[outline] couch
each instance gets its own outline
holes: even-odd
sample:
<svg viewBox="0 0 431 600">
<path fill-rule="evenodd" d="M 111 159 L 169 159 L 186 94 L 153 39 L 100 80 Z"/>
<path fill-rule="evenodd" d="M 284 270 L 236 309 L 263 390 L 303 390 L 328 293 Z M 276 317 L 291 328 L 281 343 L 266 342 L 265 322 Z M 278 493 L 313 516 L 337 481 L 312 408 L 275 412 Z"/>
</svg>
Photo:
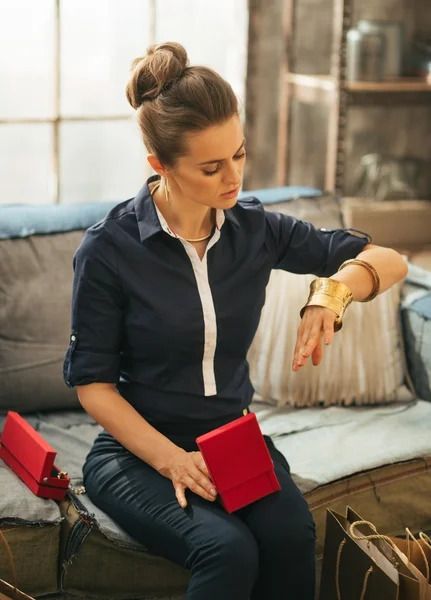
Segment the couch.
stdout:
<svg viewBox="0 0 431 600">
<path fill-rule="evenodd" d="M 4 206 L 0 208 L 0 432 L 8 409 L 18 411 L 58 452 L 56 464 L 70 475 L 74 489 L 82 483 L 82 464 L 93 440 L 101 429 L 80 407 L 75 390 L 65 387 L 62 376 L 62 362 L 69 341 L 72 258 L 86 228 L 103 217 L 113 204 L 95 202 L 83 205 L 39 206 Z M 397 536 L 408 526 L 414 531 L 431 529 L 431 404 L 415 396 L 407 370 L 405 376 L 407 395 L 379 405 L 317 405 L 300 407 L 277 401 L 269 386 L 270 399 L 260 389 L 252 406 L 264 432 L 272 435 L 277 446 L 289 460 L 295 481 L 306 497 L 317 524 L 316 560 L 319 567 L 322 553 L 327 508 L 342 511 L 347 504 L 376 524 L 382 532 Z M 150 553 L 123 531 L 86 496 L 70 492 L 62 503 L 36 498 L 0 459 L 0 527 L 8 539 L 14 558 L 19 588 L 30 595 L 108 599 L 170 599 L 184 597 L 189 576 L 186 571 Z M 310 188 L 279 188 L 252 192 L 271 210 L 282 210 L 313 222 L 318 227 L 334 228 L 342 225 L 339 201 L 332 196 Z M 289 302 L 289 288 L 279 278 L 269 290 L 265 318 L 272 318 L 280 284 Z M 424 284 L 413 277 L 407 292 L 423 300 L 429 293 L 426 275 Z M 266 378 L 259 370 L 266 348 L 260 347 L 251 360 L 256 378 Z M 425 352 L 417 345 L 414 328 L 408 331 L 410 343 L 418 352 L 411 360 L 417 366 Z M 10 579 L 5 551 L 0 547 L 0 578 Z M 418 366 L 421 385 L 426 391 L 426 367 Z M 276 352 L 270 359 L 283 372 L 284 366 Z M 413 304 L 410 300 L 405 306 L 408 311 Z"/>
</svg>

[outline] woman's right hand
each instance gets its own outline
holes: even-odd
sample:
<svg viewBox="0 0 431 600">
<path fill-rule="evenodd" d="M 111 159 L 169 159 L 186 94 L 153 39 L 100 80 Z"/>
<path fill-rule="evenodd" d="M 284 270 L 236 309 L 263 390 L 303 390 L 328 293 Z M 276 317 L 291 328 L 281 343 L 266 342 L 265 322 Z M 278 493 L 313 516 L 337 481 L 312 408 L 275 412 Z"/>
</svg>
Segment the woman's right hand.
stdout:
<svg viewBox="0 0 431 600">
<path fill-rule="evenodd" d="M 214 501 L 217 496 L 217 492 L 210 478 L 206 465 L 200 452 L 187 452 L 181 449 L 173 455 L 165 468 L 160 471 L 162 475 L 172 480 L 177 499 L 182 508 L 187 507 L 187 501 L 185 495 L 186 487 L 196 494 L 209 501 Z"/>
</svg>

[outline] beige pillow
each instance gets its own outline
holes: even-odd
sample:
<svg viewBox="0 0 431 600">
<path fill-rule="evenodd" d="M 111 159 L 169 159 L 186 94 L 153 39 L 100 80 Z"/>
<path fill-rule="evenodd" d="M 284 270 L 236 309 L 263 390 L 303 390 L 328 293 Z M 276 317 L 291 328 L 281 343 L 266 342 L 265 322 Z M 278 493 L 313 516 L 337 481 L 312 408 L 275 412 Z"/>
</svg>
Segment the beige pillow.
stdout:
<svg viewBox="0 0 431 600">
<path fill-rule="evenodd" d="M 335 335 L 333 343 L 328 347 L 324 347 L 324 356 L 320 366 L 314 367 L 309 359 L 299 372 L 294 373 L 291 368 L 298 326 L 300 322 L 299 313 L 308 295 L 310 282 L 314 279 L 314 275 L 298 275 L 281 271 L 273 271 L 267 290 L 267 298 L 257 333 L 249 353 L 251 377 L 256 393 L 255 399 L 274 404 L 300 407 L 384 403 L 409 400 L 414 396 L 404 384 L 406 373 L 399 309 L 401 284 L 396 285 L 370 303 L 352 303 L 346 312 L 342 330 Z"/>
<path fill-rule="evenodd" d="M 416 252 L 411 253 L 409 258 L 410 262 L 418 266 L 431 271 L 431 244 L 424 246 L 421 250 L 417 250 Z"/>
<path fill-rule="evenodd" d="M 280 202 L 272 204 L 265 204 L 264 207 L 266 211 L 288 214 L 298 219 L 311 222 L 317 228 L 338 229 L 344 227 L 342 219 L 339 202 L 333 194 L 326 193 L 321 196 L 310 198 L 299 197 L 286 202 Z"/>
<path fill-rule="evenodd" d="M 431 243 L 431 230 L 429 226 L 431 219 L 431 200 L 394 200 L 376 201 L 372 199 L 360 198 L 343 198 L 341 205 L 345 226 L 365 231 L 370 234 L 375 244 L 402 249 L 414 248 Z"/>
</svg>

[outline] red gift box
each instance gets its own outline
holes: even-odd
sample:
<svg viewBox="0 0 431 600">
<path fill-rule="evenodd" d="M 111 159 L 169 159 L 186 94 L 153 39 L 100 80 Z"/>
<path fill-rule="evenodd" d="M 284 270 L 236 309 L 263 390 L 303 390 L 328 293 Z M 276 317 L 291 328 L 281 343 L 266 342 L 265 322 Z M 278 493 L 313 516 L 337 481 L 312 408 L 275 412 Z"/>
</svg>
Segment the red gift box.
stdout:
<svg viewBox="0 0 431 600">
<path fill-rule="evenodd" d="M 65 473 L 59 470 L 54 464 L 56 452 L 18 413 L 10 411 L 7 415 L 0 441 L 0 457 L 20 478 L 36 496 L 57 500 L 63 500 L 70 483 L 70 480 Z"/>
<path fill-rule="evenodd" d="M 263 497 L 280 490 L 280 485 L 274 471 L 274 465 L 254 413 L 250 413 L 197 438 L 196 442 L 201 452 L 212 480 L 218 492 L 222 504 L 229 514 Z"/>
</svg>

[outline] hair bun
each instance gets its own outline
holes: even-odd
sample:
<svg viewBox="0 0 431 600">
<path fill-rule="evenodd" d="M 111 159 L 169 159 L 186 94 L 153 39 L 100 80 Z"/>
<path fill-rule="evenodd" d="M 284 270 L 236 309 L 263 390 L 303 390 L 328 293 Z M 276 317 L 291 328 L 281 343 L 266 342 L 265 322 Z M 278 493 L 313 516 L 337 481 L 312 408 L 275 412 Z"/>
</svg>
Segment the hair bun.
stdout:
<svg viewBox="0 0 431 600">
<path fill-rule="evenodd" d="M 131 75 L 126 88 L 126 95 L 131 106 L 135 109 L 139 108 L 144 101 L 155 99 L 162 91 L 164 87 L 183 75 L 185 70 L 188 66 L 188 59 L 187 52 L 181 44 L 174 42 L 169 42 L 158 45 L 154 45 L 148 48 L 146 56 L 137 58 L 132 62 L 131 69 Z"/>
</svg>

